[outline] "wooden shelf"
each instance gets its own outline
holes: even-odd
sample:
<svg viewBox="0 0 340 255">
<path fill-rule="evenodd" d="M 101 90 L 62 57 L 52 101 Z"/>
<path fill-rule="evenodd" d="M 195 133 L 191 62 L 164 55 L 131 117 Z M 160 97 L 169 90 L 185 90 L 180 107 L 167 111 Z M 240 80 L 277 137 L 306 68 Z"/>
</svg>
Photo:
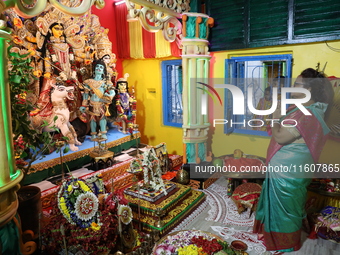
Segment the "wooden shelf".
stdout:
<svg viewBox="0 0 340 255">
<path fill-rule="evenodd" d="M 321 195 L 332 197 L 340 197 L 340 192 L 329 192 L 324 190 L 313 188 L 307 188 L 308 191 L 311 191 L 317 193 Z"/>
</svg>

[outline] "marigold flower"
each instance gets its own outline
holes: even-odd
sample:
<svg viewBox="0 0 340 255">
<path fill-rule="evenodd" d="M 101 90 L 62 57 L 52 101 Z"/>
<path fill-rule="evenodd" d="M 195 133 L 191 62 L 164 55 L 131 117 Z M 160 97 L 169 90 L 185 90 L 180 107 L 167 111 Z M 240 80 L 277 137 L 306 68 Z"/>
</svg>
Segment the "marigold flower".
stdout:
<svg viewBox="0 0 340 255">
<path fill-rule="evenodd" d="M 59 203 L 60 208 L 64 216 L 69 219 L 70 218 L 70 214 L 67 208 L 64 197 L 61 197 Z"/>
<path fill-rule="evenodd" d="M 37 70 L 33 72 L 33 75 L 39 78 L 40 77 L 42 76 L 42 71 L 41 70 Z"/>
<path fill-rule="evenodd" d="M 96 222 L 92 222 L 91 224 L 91 228 L 95 231 L 99 231 L 101 227 L 100 228 L 100 224 L 99 226 Z"/>
<path fill-rule="evenodd" d="M 86 192 L 86 191 L 90 191 L 89 187 L 83 182 L 82 181 L 78 181 L 78 182 L 83 190 Z"/>
<path fill-rule="evenodd" d="M 90 65 L 92 63 L 91 59 L 85 59 L 84 62 L 85 65 Z"/>
<path fill-rule="evenodd" d="M 33 56 L 36 55 L 36 52 L 34 48 L 30 48 L 28 51 L 32 57 Z"/>
<path fill-rule="evenodd" d="M 23 40 L 18 37 L 19 36 L 14 35 L 13 38 L 13 42 L 16 44 L 21 44 L 19 45 L 23 44 Z"/>
</svg>

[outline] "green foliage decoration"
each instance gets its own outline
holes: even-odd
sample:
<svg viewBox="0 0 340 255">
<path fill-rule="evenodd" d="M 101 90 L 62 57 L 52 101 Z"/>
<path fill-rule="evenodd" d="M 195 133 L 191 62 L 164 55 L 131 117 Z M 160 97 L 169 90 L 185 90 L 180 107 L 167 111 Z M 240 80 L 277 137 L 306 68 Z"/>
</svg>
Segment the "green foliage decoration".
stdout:
<svg viewBox="0 0 340 255">
<path fill-rule="evenodd" d="M 14 150 L 16 161 L 16 166 L 26 174 L 28 173 L 33 163 L 34 162 L 44 157 L 44 153 L 52 146 L 54 146 L 55 142 L 50 132 L 43 132 L 41 133 L 32 128 L 29 112 L 34 109 L 33 103 L 26 99 L 27 94 L 30 93 L 29 89 L 29 85 L 37 78 L 33 76 L 33 67 L 30 65 L 32 60 L 30 54 L 19 54 L 21 53 L 11 51 L 11 45 L 8 49 L 9 67 L 8 73 L 10 89 L 12 127 L 14 146 Z M 43 127 L 49 125 L 45 120 L 42 125 Z M 55 131 L 59 130 L 54 127 Z"/>
</svg>

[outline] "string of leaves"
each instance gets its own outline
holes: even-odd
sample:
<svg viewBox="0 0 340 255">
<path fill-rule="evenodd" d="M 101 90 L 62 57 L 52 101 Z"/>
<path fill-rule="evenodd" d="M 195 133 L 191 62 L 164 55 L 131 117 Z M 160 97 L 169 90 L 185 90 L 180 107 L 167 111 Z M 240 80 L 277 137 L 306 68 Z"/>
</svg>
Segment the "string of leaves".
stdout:
<svg viewBox="0 0 340 255">
<path fill-rule="evenodd" d="M 29 85 L 36 79 L 33 75 L 33 67 L 30 65 L 32 61 L 29 54 L 21 54 L 18 52 L 12 52 L 11 50 L 12 46 L 8 46 L 8 50 L 9 68 L 8 72 L 10 89 L 11 111 L 12 122 L 13 140 L 16 141 L 21 134 L 23 142 L 20 151 L 14 151 L 20 154 L 20 160 L 17 160 L 16 164 L 19 169 L 21 169 L 26 175 L 34 162 L 44 157 L 44 153 L 52 146 L 54 146 L 55 142 L 49 132 L 43 132 L 41 133 L 32 128 L 29 112 L 35 108 L 29 100 L 26 100 L 26 96 L 29 92 Z M 49 125 L 45 120 L 42 125 L 43 127 Z M 16 150 L 16 146 L 14 146 L 14 150 Z"/>
</svg>

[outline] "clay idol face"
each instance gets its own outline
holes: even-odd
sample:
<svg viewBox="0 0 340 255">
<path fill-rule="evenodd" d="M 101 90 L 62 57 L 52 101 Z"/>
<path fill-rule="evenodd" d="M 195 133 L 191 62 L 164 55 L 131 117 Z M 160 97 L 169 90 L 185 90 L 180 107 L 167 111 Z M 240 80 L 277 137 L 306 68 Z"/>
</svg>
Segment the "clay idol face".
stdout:
<svg viewBox="0 0 340 255">
<path fill-rule="evenodd" d="M 59 38 L 63 35 L 64 29 L 62 26 L 63 25 L 58 24 L 54 26 L 53 26 L 51 30 L 52 30 L 52 33 L 54 37 Z"/>
<path fill-rule="evenodd" d="M 104 66 L 100 64 L 97 64 L 95 68 L 95 74 L 103 74 L 104 72 Z"/>
</svg>

